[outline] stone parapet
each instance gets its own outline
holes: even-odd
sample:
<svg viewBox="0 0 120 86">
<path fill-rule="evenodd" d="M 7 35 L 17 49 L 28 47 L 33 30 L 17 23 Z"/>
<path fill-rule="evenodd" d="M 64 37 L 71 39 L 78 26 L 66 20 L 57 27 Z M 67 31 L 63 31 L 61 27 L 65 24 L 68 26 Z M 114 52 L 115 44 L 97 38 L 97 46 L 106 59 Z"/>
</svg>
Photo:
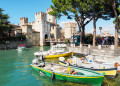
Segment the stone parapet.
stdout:
<svg viewBox="0 0 120 86">
<path fill-rule="evenodd" d="M 89 48 L 85 48 L 81 47 L 83 48 L 77 47 L 68 47 L 68 48 L 69 51 L 73 51 L 75 53 L 87 55 L 97 55 L 102 56 L 113 57 L 120 56 L 120 49 L 114 50 L 109 49 L 111 48 L 101 49 Z"/>
</svg>

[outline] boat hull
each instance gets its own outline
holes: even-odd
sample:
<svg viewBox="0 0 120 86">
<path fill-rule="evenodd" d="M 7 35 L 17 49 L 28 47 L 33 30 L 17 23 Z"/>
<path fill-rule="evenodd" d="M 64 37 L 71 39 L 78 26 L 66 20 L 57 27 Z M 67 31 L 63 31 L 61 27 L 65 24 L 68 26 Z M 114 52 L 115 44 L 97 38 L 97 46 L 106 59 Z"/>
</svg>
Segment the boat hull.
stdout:
<svg viewBox="0 0 120 86">
<path fill-rule="evenodd" d="M 25 47 L 18 47 L 17 49 L 20 51 L 25 50 L 27 48 Z"/>
<path fill-rule="evenodd" d="M 111 78 L 115 78 L 116 77 L 117 69 L 118 68 L 113 68 L 101 69 L 88 68 L 86 68 L 83 66 L 78 66 L 70 65 L 75 67 L 82 68 L 92 70 L 94 71 L 102 74 L 105 73 L 105 76 Z M 64 65 L 66 65 L 66 63 L 61 61 L 59 61 L 59 64 Z"/>
<path fill-rule="evenodd" d="M 102 82 L 104 78 L 104 76 L 100 76 L 90 77 L 85 76 L 83 77 L 84 76 L 80 77 L 82 76 L 77 76 L 70 74 L 54 73 L 55 77 L 55 79 L 67 81 L 80 83 L 84 84 L 93 85 L 101 86 Z M 37 71 L 40 72 L 40 71 L 43 72 L 46 76 L 51 77 L 52 77 L 53 72 L 51 71 L 46 70 L 39 67 L 38 67 L 31 65 L 32 68 Z"/>
<path fill-rule="evenodd" d="M 63 57 L 72 56 L 73 54 L 73 52 L 70 52 L 62 54 L 50 55 L 46 55 L 45 58 L 54 58 Z"/>
</svg>

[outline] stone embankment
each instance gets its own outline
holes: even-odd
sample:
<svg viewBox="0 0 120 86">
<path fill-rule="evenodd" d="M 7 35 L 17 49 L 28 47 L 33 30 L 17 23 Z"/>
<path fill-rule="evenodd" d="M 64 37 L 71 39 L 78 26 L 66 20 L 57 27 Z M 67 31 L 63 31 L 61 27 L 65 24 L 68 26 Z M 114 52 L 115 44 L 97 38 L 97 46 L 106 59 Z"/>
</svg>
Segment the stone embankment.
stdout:
<svg viewBox="0 0 120 86">
<path fill-rule="evenodd" d="M 32 45 L 33 44 L 28 43 L 25 41 L 12 41 L 10 42 L 6 42 L 6 44 L 2 44 L 0 45 L 0 49 L 4 50 L 5 49 L 16 49 L 19 44 L 26 44 L 26 47 L 31 47 Z"/>
<path fill-rule="evenodd" d="M 80 54 L 89 55 L 104 56 L 109 57 L 115 57 L 120 56 L 120 48 L 116 49 L 111 49 L 110 47 L 106 47 L 99 49 L 98 50 L 98 46 L 96 47 L 92 47 L 92 45 L 89 49 L 89 47 L 83 47 L 81 48 L 80 46 L 76 47 L 75 46 L 73 47 L 68 47 L 68 51 L 72 51 L 76 54 Z"/>
</svg>

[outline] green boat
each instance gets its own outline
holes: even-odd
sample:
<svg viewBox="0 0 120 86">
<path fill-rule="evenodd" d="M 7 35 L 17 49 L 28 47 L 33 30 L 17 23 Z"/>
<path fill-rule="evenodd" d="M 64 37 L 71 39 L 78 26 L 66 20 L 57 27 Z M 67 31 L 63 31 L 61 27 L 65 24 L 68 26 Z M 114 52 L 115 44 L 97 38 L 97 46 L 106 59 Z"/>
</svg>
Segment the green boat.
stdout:
<svg viewBox="0 0 120 86">
<path fill-rule="evenodd" d="M 46 63 L 44 67 L 42 66 L 43 67 L 36 65 L 38 64 L 31 64 L 31 67 L 35 70 L 39 72 L 41 72 L 45 74 L 46 76 L 51 77 L 52 80 L 55 79 L 67 81 L 80 83 L 82 84 L 93 85 L 97 86 L 101 86 L 102 83 L 104 78 L 104 74 L 102 74 L 89 70 L 81 68 L 77 69 L 79 68 L 74 67 L 70 67 L 69 65 L 69 67 L 58 65 L 60 64 L 54 64 Z"/>
</svg>

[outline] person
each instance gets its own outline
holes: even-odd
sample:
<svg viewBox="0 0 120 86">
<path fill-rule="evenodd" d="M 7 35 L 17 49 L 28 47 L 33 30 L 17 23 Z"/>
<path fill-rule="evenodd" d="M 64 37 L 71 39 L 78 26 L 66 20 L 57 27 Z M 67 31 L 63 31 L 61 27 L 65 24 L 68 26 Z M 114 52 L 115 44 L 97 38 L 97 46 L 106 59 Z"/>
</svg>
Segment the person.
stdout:
<svg viewBox="0 0 120 86">
<path fill-rule="evenodd" d="M 102 46 L 104 43 L 104 38 L 102 38 Z"/>
<path fill-rule="evenodd" d="M 67 44 L 70 45 L 70 39 L 68 39 Z"/>
</svg>

